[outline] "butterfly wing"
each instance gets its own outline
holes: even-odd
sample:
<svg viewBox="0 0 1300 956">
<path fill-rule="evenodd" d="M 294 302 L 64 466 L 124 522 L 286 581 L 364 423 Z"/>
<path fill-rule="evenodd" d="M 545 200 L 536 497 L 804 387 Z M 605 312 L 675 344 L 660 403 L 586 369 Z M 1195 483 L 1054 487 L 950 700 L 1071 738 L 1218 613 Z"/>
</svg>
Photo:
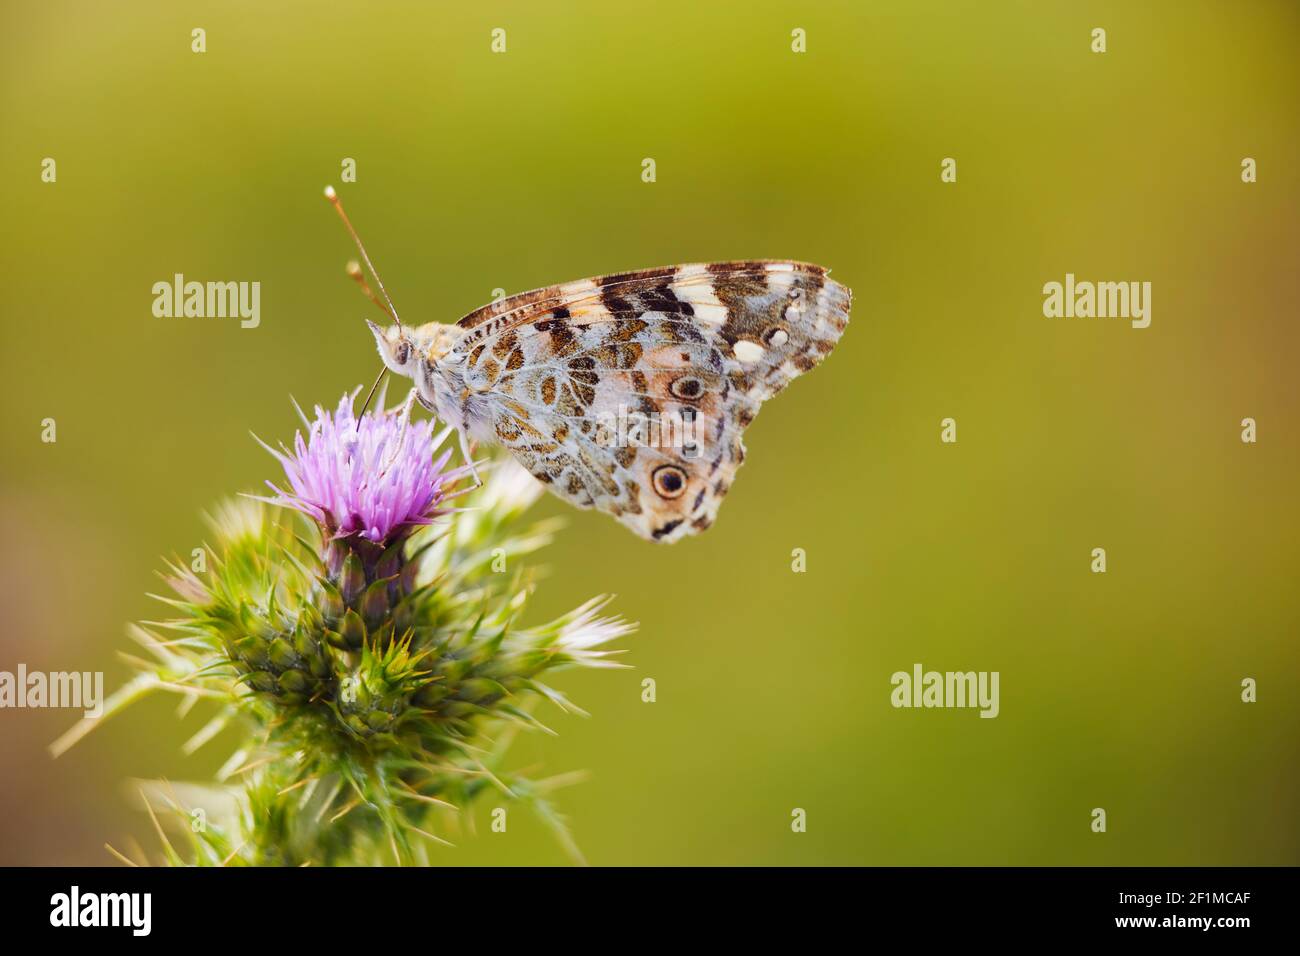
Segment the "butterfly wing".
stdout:
<svg viewBox="0 0 1300 956">
<path fill-rule="evenodd" d="M 747 261 L 676 266 L 589 279 L 515 295 L 479 309 L 457 323 L 465 332 L 446 358 L 461 365 L 466 384 L 488 403 L 494 436 L 535 476 L 572 504 L 608 512 L 643 537 L 667 543 L 709 528 L 745 456 L 742 434 L 765 401 L 830 353 L 847 324 L 851 293 L 817 266 L 783 261 Z"/>
</svg>

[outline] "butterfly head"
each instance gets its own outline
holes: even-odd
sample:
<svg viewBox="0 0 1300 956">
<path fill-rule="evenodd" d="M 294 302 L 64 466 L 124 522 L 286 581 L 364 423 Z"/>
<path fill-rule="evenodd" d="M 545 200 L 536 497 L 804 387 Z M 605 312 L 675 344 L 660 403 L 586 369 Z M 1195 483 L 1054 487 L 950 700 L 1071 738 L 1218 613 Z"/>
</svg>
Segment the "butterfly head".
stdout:
<svg viewBox="0 0 1300 956">
<path fill-rule="evenodd" d="M 413 378 L 417 376 L 421 363 L 436 361 L 452 346 L 462 332 L 456 327 L 434 322 L 417 327 L 393 325 L 383 326 L 369 320 L 368 324 L 375 337 L 379 353 L 385 365 L 394 373 Z"/>
<path fill-rule="evenodd" d="M 400 375 L 410 375 L 415 362 L 418 358 L 416 344 L 411 330 L 404 326 L 395 325 L 381 326 L 372 321 L 366 321 L 375 337 L 381 359 L 390 370 Z"/>
</svg>

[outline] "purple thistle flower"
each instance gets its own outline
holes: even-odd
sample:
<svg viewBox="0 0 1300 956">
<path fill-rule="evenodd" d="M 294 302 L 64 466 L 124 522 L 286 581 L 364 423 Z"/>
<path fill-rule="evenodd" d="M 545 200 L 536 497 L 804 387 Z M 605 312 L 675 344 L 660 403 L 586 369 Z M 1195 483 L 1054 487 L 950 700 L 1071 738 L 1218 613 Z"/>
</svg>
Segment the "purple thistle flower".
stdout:
<svg viewBox="0 0 1300 956">
<path fill-rule="evenodd" d="M 451 450 L 434 459 L 434 452 L 444 436 L 433 436 L 431 421 L 410 422 L 408 414 L 394 411 L 367 412 L 358 420 L 353 414 L 354 395 L 344 395 L 333 415 L 318 406 L 305 441 L 301 431 L 295 435 L 293 452 L 266 447 L 284 466 L 288 491 L 268 480 L 267 484 L 277 495 L 268 502 L 298 510 L 315 520 L 328 540 L 356 536 L 381 546 L 446 512 L 437 507 L 447 496 L 447 489 L 462 477 L 462 469 L 444 470 Z"/>
</svg>

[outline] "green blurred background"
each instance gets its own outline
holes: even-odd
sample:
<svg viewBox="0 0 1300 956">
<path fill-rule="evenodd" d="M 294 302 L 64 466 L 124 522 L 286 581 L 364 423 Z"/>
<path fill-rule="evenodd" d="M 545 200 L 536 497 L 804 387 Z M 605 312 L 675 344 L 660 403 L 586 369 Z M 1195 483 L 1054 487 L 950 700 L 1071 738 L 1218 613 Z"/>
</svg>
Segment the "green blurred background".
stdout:
<svg viewBox="0 0 1300 956">
<path fill-rule="evenodd" d="M 570 513 L 533 612 L 539 620 L 604 590 L 643 628 L 627 645 L 634 670 L 569 674 L 558 681 L 593 717 L 553 717 L 559 738 L 521 740 L 515 763 L 592 773 L 560 799 L 593 864 L 1294 864 L 1300 862 L 1297 345 L 1299 13 L 1290 3 L 810 3 L 806 4 L 6 3 L 0 21 L 4 288 L 1 669 L 102 670 L 118 685 L 126 620 L 155 617 L 158 558 L 202 543 L 202 509 L 277 472 L 248 434 L 287 438 L 297 422 L 288 399 L 330 402 L 377 371 L 365 304 L 341 271 L 353 250 L 320 191 L 335 182 L 407 321 L 453 320 L 492 296 L 599 273 L 681 261 L 787 256 L 823 263 L 856 292 L 852 323 L 832 359 L 770 404 L 748 432 L 749 459 L 712 532 L 673 547 L 652 547 L 605 517 L 544 499 L 540 514 Z M 68 711 L 0 711 L 0 863 L 111 863 L 102 843 L 152 845 L 146 818 L 131 806 L 129 778 L 204 779 L 227 755 L 220 743 L 187 760 L 177 748 L 203 720 L 156 699 L 111 722 L 57 762 L 43 748 L 75 719 Z M 891 709 L 889 675 L 914 665 L 1001 672 L 1001 715 Z M 1041 286 L 1069 272 L 1082 279 L 1152 281 L 1153 324 L 1043 318 Z M 151 316 L 153 282 L 186 278 L 262 282 L 262 325 Z M 564 862 L 546 828 L 521 813 L 495 835 L 481 826 L 439 859 L 456 864 Z M 959 443 L 939 443 L 940 419 L 957 419 Z M 1092 548 L 1108 549 L 1109 573 L 1089 573 Z M 1244 416 L 1259 421 L 1258 445 L 1239 441 Z M 940 160 L 958 159 L 958 183 L 940 183 Z M 1258 680 L 1259 702 L 1239 702 L 1242 678 Z M 1091 808 L 1107 809 L 1109 832 L 1090 832 Z M 1244 156 L 1258 160 L 1259 183 L 1240 182 Z M 1094 26 L 1108 30 L 1108 53 L 1089 51 Z M 40 182 L 42 158 L 57 159 L 57 184 Z M 490 53 L 492 28 L 507 29 L 507 53 Z M 207 29 L 207 53 L 191 53 L 191 28 Z M 791 549 L 807 549 L 807 574 L 791 573 Z M 358 182 L 340 183 L 342 158 L 357 160 Z M 39 441 L 43 418 L 57 419 L 57 444 Z M 807 54 L 791 53 L 791 29 L 807 30 Z M 657 703 L 640 702 L 642 678 L 658 681 Z M 790 832 L 793 807 L 808 811 L 807 833 Z M 642 158 L 657 160 L 657 183 L 641 182 Z"/>
</svg>

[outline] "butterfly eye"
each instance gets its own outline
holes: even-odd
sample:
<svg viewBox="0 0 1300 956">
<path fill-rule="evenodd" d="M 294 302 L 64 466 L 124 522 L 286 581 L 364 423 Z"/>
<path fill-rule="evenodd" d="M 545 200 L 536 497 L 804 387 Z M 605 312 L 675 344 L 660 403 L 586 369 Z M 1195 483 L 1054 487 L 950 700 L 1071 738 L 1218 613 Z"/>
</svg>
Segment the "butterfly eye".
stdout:
<svg viewBox="0 0 1300 956">
<path fill-rule="evenodd" d="M 682 376 L 670 382 L 669 391 L 675 397 L 687 401 L 697 399 L 703 392 L 703 386 L 699 379 L 689 376 Z"/>
<path fill-rule="evenodd" d="M 410 348 L 409 344 L 405 342 L 401 342 L 397 348 L 395 354 L 395 362 L 399 365 L 405 365 L 408 359 L 410 352 Z"/>
<path fill-rule="evenodd" d="M 786 344 L 789 340 L 789 336 L 786 330 L 779 326 L 774 326 L 766 331 L 763 335 L 764 344 L 769 347 L 778 348 Z"/>
<path fill-rule="evenodd" d="M 656 493 L 666 499 L 673 499 L 681 496 L 685 492 L 687 481 L 686 471 L 675 465 L 663 465 L 653 471 L 652 482 Z"/>
</svg>

